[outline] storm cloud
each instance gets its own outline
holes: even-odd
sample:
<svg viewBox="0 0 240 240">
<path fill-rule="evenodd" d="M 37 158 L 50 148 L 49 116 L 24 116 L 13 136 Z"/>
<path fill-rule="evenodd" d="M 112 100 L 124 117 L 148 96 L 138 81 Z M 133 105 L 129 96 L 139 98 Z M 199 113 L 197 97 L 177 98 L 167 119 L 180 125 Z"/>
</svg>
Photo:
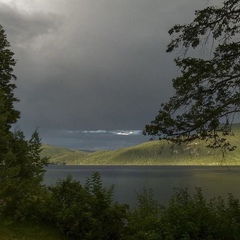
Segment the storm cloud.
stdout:
<svg viewBox="0 0 240 240">
<path fill-rule="evenodd" d="M 173 62 L 176 54 L 167 54 L 165 50 L 170 38 L 167 32 L 174 24 L 186 23 L 192 20 L 194 15 L 194 10 L 205 7 L 209 1 L 189 0 L 73 0 L 66 1 L 62 0 L 19 0 L 18 4 L 13 1 L 0 1 L 0 23 L 6 31 L 12 49 L 15 53 L 15 57 L 18 61 L 14 72 L 18 79 L 16 93 L 20 101 L 16 106 L 21 112 L 21 119 L 18 124 L 23 131 L 31 131 L 38 127 L 43 131 L 47 131 L 51 129 L 86 130 L 141 129 L 154 118 L 158 111 L 161 103 L 165 102 L 174 93 L 170 81 L 179 73 Z"/>
</svg>

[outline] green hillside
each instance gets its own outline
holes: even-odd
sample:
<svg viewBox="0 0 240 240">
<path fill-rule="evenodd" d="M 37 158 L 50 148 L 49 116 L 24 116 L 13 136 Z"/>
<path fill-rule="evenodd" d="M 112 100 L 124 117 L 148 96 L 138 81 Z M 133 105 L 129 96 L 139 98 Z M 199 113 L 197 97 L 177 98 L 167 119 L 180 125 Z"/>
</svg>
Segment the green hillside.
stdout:
<svg viewBox="0 0 240 240">
<path fill-rule="evenodd" d="M 77 164 L 77 161 L 84 158 L 89 154 L 86 152 L 75 150 L 71 150 L 67 148 L 61 147 L 57 147 L 49 145 L 44 144 L 42 145 L 43 149 L 40 156 L 45 157 L 49 157 L 49 159 L 50 163 L 61 164 Z"/>
<path fill-rule="evenodd" d="M 222 153 L 219 149 L 215 150 L 206 147 L 206 141 L 196 141 L 188 144 L 176 145 L 163 141 L 151 141 L 135 146 L 117 150 L 105 151 L 88 152 L 76 150 L 71 150 L 66 148 L 47 145 L 43 145 L 43 151 L 40 155 L 50 157 L 50 162 L 57 164 L 67 164 L 76 165 L 80 164 L 85 165 L 89 164 L 96 165 L 100 164 L 123 165 L 197 165 L 239 165 L 240 161 L 240 126 L 238 123 L 234 128 L 235 135 L 229 138 L 232 143 L 239 147 L 233 152 L 228 152 L 223 159 Z"/>
</svg>

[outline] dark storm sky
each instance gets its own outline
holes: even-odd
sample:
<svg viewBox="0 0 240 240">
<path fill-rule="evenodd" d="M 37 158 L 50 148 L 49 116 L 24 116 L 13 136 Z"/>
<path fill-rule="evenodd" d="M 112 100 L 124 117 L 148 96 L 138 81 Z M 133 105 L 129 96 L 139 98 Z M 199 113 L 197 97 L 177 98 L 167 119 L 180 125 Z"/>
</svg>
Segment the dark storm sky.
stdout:
<svg viewBox="0 0 240 240">
<path fill-rule="evenodd" d="M 154 118 L 158 111 L 161 103 L 166 101 L 174 93 L 170 83 L 179 72 L 175 66 L 173 60 L 177 55 L 173 53 L 165 53 L 166 45 L 170 42 L 170 37 L 167 32 L 174 24 L 188 23 L 193 19 L 195 10 L 205 7 L 219 1 L 195 0 L 30 0 L 6 1 L 0 0 L 0 23 L 5 29 L 13 51 L 18 62 L 15 69 L 15 73 L 18 79 L 16 94 L 20 101 L 16 106 L 21 112 L 21 119 L 18 124 L 23 131 L 31 131 L 38 127 L 44 131 L 51 129 L 67 129 L 71 130 L 98 129 L 141 129 Z"/>
</svg>

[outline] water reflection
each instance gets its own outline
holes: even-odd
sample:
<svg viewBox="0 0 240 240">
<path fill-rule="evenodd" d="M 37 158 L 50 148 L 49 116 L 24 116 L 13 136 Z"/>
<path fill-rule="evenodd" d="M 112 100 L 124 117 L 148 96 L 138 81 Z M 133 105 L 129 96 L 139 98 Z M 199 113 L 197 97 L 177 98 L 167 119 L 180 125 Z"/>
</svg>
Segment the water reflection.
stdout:
<svg viewBox="0 0 240 240">
<path fill-rule="evenodd" d="M 50 185 L 55 184 L 58 179 L 63 179 L 69 175 L 83 183 L 85 182 L 86 178 L 91 176 L 92 172 L 99 172 L 101 175 L 103 184 L 105 187 L 109 187 L 115 184 L 114 199 L 121 203 L 128 203 L 131 207 L 135 205 L 137 201 L 136 196 L 144 188 L 153 190 L 155 198 L 162 204 L 166 204 L 173 192 L 173 189 L 177 187 L 189 187 L 190 192 L 194 192 L 195 187 L 201 187 L 206 198 L 211 198 L 217 196 L 227 197 L 229 193 L 233 193 L 235 197 L 240 198 L 239 184 L 240 176 L 240 167 L 231 167 L 230 169 L 224 166 L 218 167 L 174 166 L 70 166 L 52 165 L 47 168 L 44 180 L 45 184 Z"/>
</svg>

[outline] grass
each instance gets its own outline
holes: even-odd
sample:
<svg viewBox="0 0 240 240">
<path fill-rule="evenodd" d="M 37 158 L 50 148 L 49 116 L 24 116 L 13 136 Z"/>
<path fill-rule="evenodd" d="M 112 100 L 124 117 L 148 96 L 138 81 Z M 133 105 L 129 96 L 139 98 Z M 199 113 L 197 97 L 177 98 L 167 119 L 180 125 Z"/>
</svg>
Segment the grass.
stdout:
<svg viewBox="0 0 240 240">
<path fill-rule="evenodd" d="M 51 163 L 60 164 L 66 164 L 69 162 L 73 163 L 79 159 L 81 159 L 85 158 L 88 154 L 87 152 L 75 150 L 71 150 L 66 148 L 60 147 L 55 147 L 48 145 L 44 144 L 43 146 L 43 150 L 41 154 L 41 155 L 45 157 L 49 157 Z"/>
<path fill-rule="evenodd" d="M 34 223 L 13 223 L 9 221 L 0 220 L 0 239 L 3 240 L 55 240 L 66 240 L 68 239 L 62 236 L 55 230 L 50 227 Z"/>
<path fill-rule="evenodd" d="M 165 141 L 151 141 L 135 146 L 116 150 L 89 152 L 74 150 L 70 150 L 66 148 L 47 145 L 43 145 L 42 156 L 46 156 L 50 157 L 50 162 L 56 164 L 83 165 L 91 164 L 92 165 L 226 165 L 239 165 L 240 161 L 239 157 L 240 155 L 240 151 L 239 146 L 234 152 L 228 152 L 224 159 L 221 151 L 212 149 L 206 147 L 206 141 L 196 141 L 188 144 L 174 145 Z M 237 146 L 239 145 L 240 133 L 240 124 L 236 124 L 234 127 L 235 135 L 228 138 L 232 143 Z"/>
</svg>

